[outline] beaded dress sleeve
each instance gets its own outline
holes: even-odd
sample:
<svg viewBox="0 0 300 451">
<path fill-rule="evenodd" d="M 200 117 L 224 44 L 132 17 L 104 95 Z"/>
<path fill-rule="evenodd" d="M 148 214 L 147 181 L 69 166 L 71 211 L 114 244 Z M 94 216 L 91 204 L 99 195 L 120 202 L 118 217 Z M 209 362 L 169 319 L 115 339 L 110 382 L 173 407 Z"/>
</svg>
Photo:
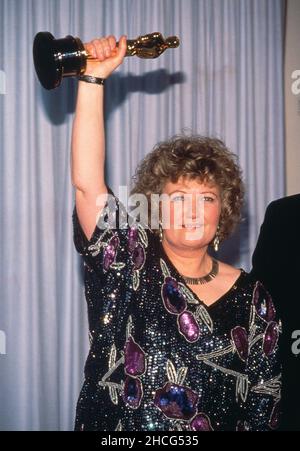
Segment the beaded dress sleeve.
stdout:
<svg viewBox="0 0 300 451">
<path fill-rule="evenodd" d="M 260 282 L 256 282 L 253 293 L 253 297 L 250 315 L 248 341 L 249 345 L 246 366 L 245 392 L 247 393 L 246 401 L 242 406 L 242 414 L 244 421 L 239 422 L 238 428 L 259 431 L 266 431 L 278 428 L 280 416 L 281 380 L 281 370 L 279 346 L 279 340 L 281 329 L 281 324 L 276 313 L 271 297 L 264 287 Z"/>
</svg>

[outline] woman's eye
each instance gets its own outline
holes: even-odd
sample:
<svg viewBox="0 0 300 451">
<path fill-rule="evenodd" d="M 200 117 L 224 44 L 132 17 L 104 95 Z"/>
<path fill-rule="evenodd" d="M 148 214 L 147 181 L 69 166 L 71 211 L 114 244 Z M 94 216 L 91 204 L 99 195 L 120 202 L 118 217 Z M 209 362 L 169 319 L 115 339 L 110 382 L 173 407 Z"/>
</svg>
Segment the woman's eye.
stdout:
<svg viewBox="0 0 300 451">
<path fill-rule="evenodd" d="M 214 198 L 209 196 L 204 196 L 204 201 L 207 202 L 213 202 L 214 200 Z"/>
<path fill-rule="evenodd" d="M 173 199 L 170 199 L 174 202 L 183 202 L 185 200 L 184 195 L 177 195 L 171 198 Z M 204 196 L 202 197 L 203 201 L 208 202 L 214 202 L 215 198 L 211 196 Z"/>
<path fill-rule="evenodd" d="M 175 200 L 175 202 L 177 201 L 181 201 L 181 203 L 184 199 L 184 196 L 182 195 L 177 195 L 179 196 L 174 196 L 172 199 L 173 203 Z"/>
</svg>

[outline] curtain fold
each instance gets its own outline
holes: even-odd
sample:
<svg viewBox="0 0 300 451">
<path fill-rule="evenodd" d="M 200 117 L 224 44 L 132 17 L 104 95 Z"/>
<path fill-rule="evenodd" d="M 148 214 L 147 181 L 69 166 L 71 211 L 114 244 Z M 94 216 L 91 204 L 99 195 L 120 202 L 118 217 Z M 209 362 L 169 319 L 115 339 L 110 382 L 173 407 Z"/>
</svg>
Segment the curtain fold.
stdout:
<svg viewBox="0 0 300 451">
<path fill-rule="evenodd" d="M 234 238 L 224 245 L 221 255 L 226 261 L 248 269 L 266 206 L 272 200 L 284 195 L 284 148 L 283 55 L 285 2 L 280 0 L 139 0 L 0 0 L 0 81 L 5 79 L 5 88 L 0 89 L 0 207 L 1 211 L 0 270 L 1 295 L 0 312 L 0 339 L 6 338 L 5 353 L 0 354 L 0 430 L 72 430 L 76 402 L 83 379 L 83 367 L 88 348 L 87 322 L 82 279 L 82 265 L 73 247 L 71 218 L 75 195 L 70 180 L 70 145 L 72 121 L 75 106 L 76 80 L 66 79 L 56 91 L 44 91 L 37 80 L 32 62 L 32 44 L 35 34 L 40 31 L 50 31 L 57 39 L 69 34 L 80 37 L 84 42 L 97 36 L 126 34 L 130 38 L 159 30 L 164 36 L 178 35 L 181 40 L 180 48 L 166 51 L 160 58 L 153 60 L 127 58 L 122 66 L 107 82 L 105 95 L 107 144 L 106 179 L 117 195 L 120 185 L 129 185 L 138 163 L 156 143 L 184 130 L 221 137 L 237 155 L 244 172 L 247 191 L 247 199 L 242 226 Z"/>
</svg>

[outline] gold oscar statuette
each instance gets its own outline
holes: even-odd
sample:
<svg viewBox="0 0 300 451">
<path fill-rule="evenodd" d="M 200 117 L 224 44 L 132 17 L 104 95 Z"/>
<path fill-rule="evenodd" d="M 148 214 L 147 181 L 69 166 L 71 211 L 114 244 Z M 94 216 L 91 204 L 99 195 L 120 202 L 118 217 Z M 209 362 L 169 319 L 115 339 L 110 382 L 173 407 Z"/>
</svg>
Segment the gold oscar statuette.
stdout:
<svg viewBox="0 0 300 451">
<path fill-rule="evenodd" d="M 39 81 L 45 89 L 53 89 L 59 86 L 63 77 L 79 76 L 85 72 L 87 60 L 97 62 L 97 59 L 88 53 L 86 48 L 80 39 L 69 35 L 61 39 L 55 39 L 51 33 L 47 32 L 38 32 L 34 39 L 33 48 L 33 56 L 35 68 Z M 158 31 L 153 33 L 144 35 L 137 38 L 127 40 L 127 48 L 126 57 L 135 56 L 146 59 L 153 59 L 159 57 L 166 49 L 179 47 L 180 42 L 177 36 L 172 36 L 165 39 Z"/>
</svg>

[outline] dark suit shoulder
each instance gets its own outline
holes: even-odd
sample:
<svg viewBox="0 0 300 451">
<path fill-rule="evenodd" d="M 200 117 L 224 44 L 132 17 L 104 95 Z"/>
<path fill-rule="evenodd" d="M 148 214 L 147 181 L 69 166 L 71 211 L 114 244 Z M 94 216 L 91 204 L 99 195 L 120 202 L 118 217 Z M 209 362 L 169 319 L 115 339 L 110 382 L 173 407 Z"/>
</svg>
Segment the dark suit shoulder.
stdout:
<svg viewBox="0 0 300 451">
<path fill-rule="evenodd" d="M 300 194 L 295 194 L 297 195 L 293 195 L 285 197 L 272 201 L 268 206 L 268 210 L 270 211 L 277 210 L 275 211 L 289 210 L 295 208 L 299 208 L 300 210 Z"/>
<path fill-rule="evenodd" d="M 272 220 L 272 223 L 277 222 L 281 224 L 284 224 L 291 220 L 296 221 L 297 227 L 300 222 L 300 194 L 296 195 L 289 196 L 276 200 L 272 201 L 268 206 L 266 210 L 265 217 L 266 222 Z"/>
</svg>

